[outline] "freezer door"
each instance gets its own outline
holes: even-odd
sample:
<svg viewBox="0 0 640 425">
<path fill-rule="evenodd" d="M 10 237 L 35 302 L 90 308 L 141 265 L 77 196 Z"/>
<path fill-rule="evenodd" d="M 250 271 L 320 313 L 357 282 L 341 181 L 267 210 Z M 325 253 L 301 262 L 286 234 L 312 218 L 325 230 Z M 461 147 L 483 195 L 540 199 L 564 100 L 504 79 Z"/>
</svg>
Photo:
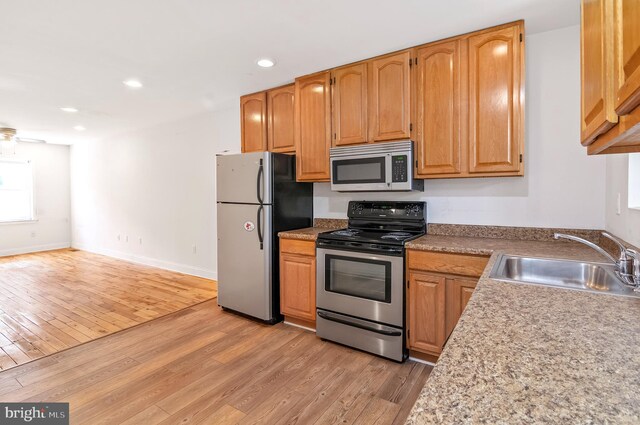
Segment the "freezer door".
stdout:
<svg viewBox="0 0 640 425">
<path fill-rule="evenodd" d="M 242 154 L 216 156 L 216 166 L 217 202 L 232 203 L 251 203 L 255 204 L 264 203 L 268 204 L 272 203 L 271 164 L 271 155 L 268 151 Z"/>
<path fill-rule="evenodd" d="M 277 312 L 272 312 L 272 256 L 271 252 L 272 236 L 272 205 L 218 204 L 217 214 L 218 242 L 218 305 L 249 315 L 262 320 L 271 320 Z"/>
</svg>

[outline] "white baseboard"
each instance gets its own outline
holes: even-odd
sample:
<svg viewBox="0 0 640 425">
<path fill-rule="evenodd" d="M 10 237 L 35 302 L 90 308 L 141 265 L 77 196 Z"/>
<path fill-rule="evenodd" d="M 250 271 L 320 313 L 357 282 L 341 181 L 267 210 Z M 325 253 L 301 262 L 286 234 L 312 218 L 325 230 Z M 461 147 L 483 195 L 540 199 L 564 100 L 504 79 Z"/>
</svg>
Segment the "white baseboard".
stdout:
<svg viewBox="0 0 640 425">
<path fill-rule="evenodd" d="M 30 246 L 15 248 L 0 250 L 0 257 L 16 255 L 37 252 L 68 248 L 72 245 L 68 242 L 63 242 L 59 243 L 54 243 L 39 245 Z"/>
<path fill-rule="evenodd" d="M 436 367 L 435 366 L 436 364 L 432 362 L 410 356 L 409 356 L 408 360 L 414 361 L 420 363 L 421 363 Z"/>
<path fill-rule="evenodd" d="M 78 249 L 131 262 L 186 274 L 210 279 L 217 280 L 217 272 L 211 270 L 195 267 L 188 265 L 137 255 L 114 250 L 83 245 L 84 244 L 73 243 L 72 246 Z"/>
</svg>

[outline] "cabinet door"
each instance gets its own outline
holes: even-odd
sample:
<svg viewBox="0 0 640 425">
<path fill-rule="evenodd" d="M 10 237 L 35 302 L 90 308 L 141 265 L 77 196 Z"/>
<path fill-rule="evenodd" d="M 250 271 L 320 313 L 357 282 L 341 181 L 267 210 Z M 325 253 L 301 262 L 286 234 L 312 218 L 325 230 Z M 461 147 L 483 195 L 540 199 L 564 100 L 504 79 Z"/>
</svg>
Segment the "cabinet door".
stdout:
<svg viewBox="0 0 640 425">
<path fill-rule="evenodd" d="M 417 64 L 414 69 L 416 76 L 416 86 L 414 90 L 416 97 L 416 128 L 415 133 L 417 161 L 416 176 L 421 177 L 437 174 L 460 173 L 461 114 L 460 67 L 460 40 L 452 41 L 417 49 Z"/>
<path fill-rule="evenodd" d="M 295 89 L 293 84 L 287 86 L 267 91 L 268 132 L 268 143 L 269 151 L 285 153 L 295 152 L 294 131 L 294 95 Z"/>
<path fill-rule="evenodd" d="M 418 272 L 410 271 L 409 284 L 409 348 L 436 354 L 440 353 L 445 340 L 445 277 Z"/>
<path fill-rule="evenodd" d="M 614 110 L 613 75 L 611 71 L 613 58 L 612 23 L 612 0 L 583 0 L 581 14 L 581 140 L 584 145 L 590 144 L 598 136 L 614 126 L 617 121 L 617 116 Z"/>
<path fill-rule="evenodd" d="M 246 152 L 267 151 L 267 104 L 265 91 L 259 93 L 243 96 L 240 101 L 241 105 L 241 144 L 242 152 Z"/>
<path fill-rule="evenodd" d="M 477 280 L 458 278 L 447 279 L 446 294 L 446 337 L 447 339 L 455 327 L 467 304 L 477 284 Z"/>
<path fill-rule="evenodd" d="M 337 69 L 332 72 L 333 141 L 333 146 L 367 143 L 367 63 L 362 63 Z"/>
<path fill-rule="evenodd" d="M 307 256 L 284 253 L 281 253 L 280 260 L 280 294 L 281 312 L 283 315 L 311 321 L 315 321 L 316 299 L 315 301 L 316 292 L 315 281 L 316 265 L 314 256 Z"/>
<path fill-rule="evenodd" d="M 401 53 L 369 61 L 370 81 L 368 94 L 370 127 L 369 134 L 369 141 L 379 141 L 405 139 L 410 138 L 410 52 L 406 51 Z"/>
<path fill-rule="evenodd" d="M 620 115 L 628 114 L 640 104 L 640 0 L 615 0 L 614 17 L 614 38 L 615 42 L 614 57 L 615 99 L 615 110 Z"/>
<path fill-rule="evenodd" d="M 326 181 L 330 178 L 329 165 L 329 151 L 331 140 L 330 94 L 329 90 L 330 78 L 329 72 L 323 72 L 297 79 L 295 85 L 295 139 L 296 149 L 297 179 L 301 181 Z"/>
<path fill-rule="evenodd" d="M 469 120 L 469 172 L 474 173 L 490 173 L 519 172 L 521 168 L 520 157 L 523 138 L 522 78 L 523 60 L 520 37 L 522 27 L 518 25 L 471 36 L 468 40 Z"/>
</svg>

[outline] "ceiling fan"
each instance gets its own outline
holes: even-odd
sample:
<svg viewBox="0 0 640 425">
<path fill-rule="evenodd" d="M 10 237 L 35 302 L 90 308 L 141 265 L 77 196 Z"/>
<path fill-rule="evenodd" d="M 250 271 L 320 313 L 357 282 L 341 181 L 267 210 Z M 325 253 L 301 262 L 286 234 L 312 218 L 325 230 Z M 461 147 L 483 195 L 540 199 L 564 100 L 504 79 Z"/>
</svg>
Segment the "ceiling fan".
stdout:
<svg viewBox="0 0 640 425">
<path fill-rule="evenodd" d="M 38 143 L 46 143 L 46 141 L 41 139 L 27 138 L 17 136 L 17 132 L 16 129 L 7 127 L 0 127 L 0 144 L 3 147 L 7 147 L 9 148 L 14 147 L 17 142 Z"/>
</svg>

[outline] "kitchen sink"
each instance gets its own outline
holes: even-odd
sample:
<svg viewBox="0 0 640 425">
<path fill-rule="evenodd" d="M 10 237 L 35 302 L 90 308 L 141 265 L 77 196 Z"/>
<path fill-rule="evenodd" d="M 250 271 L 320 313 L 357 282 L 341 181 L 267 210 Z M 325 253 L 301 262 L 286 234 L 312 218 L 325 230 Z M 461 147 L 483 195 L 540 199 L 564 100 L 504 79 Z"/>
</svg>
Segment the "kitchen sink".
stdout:
<svg viewBox="0 0 640 425">
<path fill-rule="evenodd" d="M 634 288 L 626 285 L 616 276 L 614 265 L 567 260 L 526 257 L 501 254 L 492 269 L 489 277 L 493 279 L 519 283 L 544 285 L 561 288 L 634 297 L 640 297 L 640 293 L 634 292 Z"/>
</svg>

